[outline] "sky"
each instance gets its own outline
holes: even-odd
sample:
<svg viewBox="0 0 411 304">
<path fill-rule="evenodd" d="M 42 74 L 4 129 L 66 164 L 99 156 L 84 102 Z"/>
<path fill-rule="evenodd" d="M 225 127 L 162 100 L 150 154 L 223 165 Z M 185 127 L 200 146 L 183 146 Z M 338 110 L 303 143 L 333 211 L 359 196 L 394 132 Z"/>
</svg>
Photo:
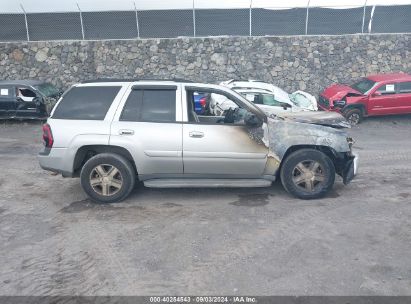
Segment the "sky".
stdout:
<svg viewBox="0 0 411 304">
<path fill-rule="evenodd" d="M 78 10 L 77 3 L 82 11 L 130 10 L 134 8 L 134 3 L 138 10 L 163 9 L 191 9 L 193 6 L 193 0 L 114 0 L 0 0 L 0 13 L 13 13 L 22 12 L 21 4 L 26 12 L 53 12 L 74 11 Z M 246 8 L 250 7 L 250 1 L 252 1 L 252 7 L 267 8 L 279 8 L 306 7 L 309 1 L 311 6 L 334 7 L 338 6 L 342 8 L 359 6 L 363 6 L 366 0 L 267 0 L 194 0 L 194 4 L 196 8 Z M 392 5 L 411 4 L 411 0 L 367 0 L 367 5 Z"/>
</svg>

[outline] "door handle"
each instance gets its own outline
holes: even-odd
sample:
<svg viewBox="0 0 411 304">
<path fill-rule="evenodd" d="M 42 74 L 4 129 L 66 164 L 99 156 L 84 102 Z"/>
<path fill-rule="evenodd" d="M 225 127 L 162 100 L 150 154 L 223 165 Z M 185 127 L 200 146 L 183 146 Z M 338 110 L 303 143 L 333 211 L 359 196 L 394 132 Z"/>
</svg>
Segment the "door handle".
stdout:
<svg viewBox="0 0 411 304">
<path fill-rule="evenodd" d="M 190 131 L 189 134 L 190 137 L 196 138 L 200 138 L 204 137 L 204 133 L 203 132 L 195 131 Z"/>
<path fill-rule="evenodd" d="M 126 129 L 123 129 L 119 130 L 119 135 L 133 135 L 134 133 L 134 131 L 132 130 Z"/>
</svg>

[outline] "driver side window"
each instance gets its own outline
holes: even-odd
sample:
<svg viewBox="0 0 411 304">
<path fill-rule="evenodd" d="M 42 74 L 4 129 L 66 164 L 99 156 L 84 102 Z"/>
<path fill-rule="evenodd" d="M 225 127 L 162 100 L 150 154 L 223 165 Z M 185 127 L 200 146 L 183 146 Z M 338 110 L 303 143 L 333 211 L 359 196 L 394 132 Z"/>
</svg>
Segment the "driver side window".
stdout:
<svg viewBox="0 0 411 304">
<path fill-rule="evenodd" d="M 208 91 L 206 92 L 198 90 L 187 90 L 187 114 L 189 122 L 209 124 L 244 124 L 244 116 L 249 112 L 246 110 L 241 108 L 231 96 L 218 92 Z"/>
<path fill-rule="evenodd" d="M 378 88 L 377 91 L 378 92 L 382 95 L 396 94 L 396 84 L 385 84 Z"/>
<path fill-rule="evenodd" d="M 17 87 L 16 90 L 16 96 L 21 100 L 28 102 L 33 101 L 33 100 L 36 96 L 36 94 L 31 90 L 27 88 L 23 87 Z"/>
</svg>

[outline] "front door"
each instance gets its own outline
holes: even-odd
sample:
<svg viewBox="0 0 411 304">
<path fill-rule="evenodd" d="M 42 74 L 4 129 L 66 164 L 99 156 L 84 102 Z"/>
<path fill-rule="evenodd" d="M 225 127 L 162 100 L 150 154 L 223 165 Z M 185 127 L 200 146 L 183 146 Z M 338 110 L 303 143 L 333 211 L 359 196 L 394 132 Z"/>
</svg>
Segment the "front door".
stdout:
<svg viewBox="0 0 411 304">
<path fill-rule="evenodd" d="M 124 110 L 117 112 L 111 126 L 110 145 L 120 146 L 125 148 L 131 153 L 136 165 L 139 176 L 141 180 L 159 177 L 174 177 L 183 174 L 182 149 L 181 95 L 178 86 L 162 85 L 149 86 L 147 85 L 136 85 L 125 94 L 129 96 L 123 100 L 119 108 Z"/>
<path fill-rule="evenodd" d="M 0 86 L 0 117 L 6 118 L 7 117 L 11 117 L 15 115 L 16 107 L 16 98 L 14 90 L 12 86 Z"/>
<path fill-rule="evenodd" d="M 17 97 L 16 99 L 17 103 L 16 104 L 16 115 L 20 117 L 35 117 L 39 116 L 40 112 L 41 97 L 31 88 L 27 86 L 16 86 L 16 93 Z"/>
<path fill-rule="evenodd" d="M 194 89 L 187 89 L 186 96 L 183 96 L 183 110 L 187 112 L 187 121 L 183 126 L 183 151 L 184 173 L 186 175 L 202 177 L 239 178 L 252 178 L 261 177 L 264 173 L 267 160 L 268 149 L 262 142 L 263 131 L 261 127 L 255 128 L 249 127 L 245 125 L 244 121 L 238 120 L 233 121 L 227 118 L 225 113 L 221 116 L 215 116 L 211 115 L 207 116 L 196 115 L 194 108 Z M 234 106 L 231 110 L 235 108 L 241 108 L 236 102 L 235 98 L 227 94 L 209 92 L 214 99 L 216 94 L 220 94 L 234 102 Z M 245 110 L 241 109 L 244 115 Z M 188 109 L 184 109 L 185 104 Z"/>
<path fill-rule="evenodd" d="M 399 106 L 396 92 L 397 90 L 397 84 L 393 83 L 388 83 L 390 84 L 385 84 L 381 85 L 370 95 L 369 100 L 369 107 L 368 112 L 372 115 L 379 115 L 394 114 L 398 113 L 398 106 Z"/>
</svg>

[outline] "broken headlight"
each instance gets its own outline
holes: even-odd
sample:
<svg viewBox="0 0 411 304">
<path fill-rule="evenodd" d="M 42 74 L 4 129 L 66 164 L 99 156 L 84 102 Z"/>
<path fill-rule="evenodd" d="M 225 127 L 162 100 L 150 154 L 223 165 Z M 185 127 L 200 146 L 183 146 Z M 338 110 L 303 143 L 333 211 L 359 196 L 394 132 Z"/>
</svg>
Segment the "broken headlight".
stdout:
<svg viewBox="0 0 411 304">
<path fill-rule="evenodd" d="M 335 108 L 339 107 L 337 108 L 342 108 L 346 105 L 346 101 L 344 100 L 337 100 L 333 102 L 333 107 Z"/>
<path fill-rule="evenodd" d="M 350 151 L 352 147 L 355 142 L 353 138 L 349 137 L 346 138 L 348 144 L 350 148 Z"/>
</svg>

